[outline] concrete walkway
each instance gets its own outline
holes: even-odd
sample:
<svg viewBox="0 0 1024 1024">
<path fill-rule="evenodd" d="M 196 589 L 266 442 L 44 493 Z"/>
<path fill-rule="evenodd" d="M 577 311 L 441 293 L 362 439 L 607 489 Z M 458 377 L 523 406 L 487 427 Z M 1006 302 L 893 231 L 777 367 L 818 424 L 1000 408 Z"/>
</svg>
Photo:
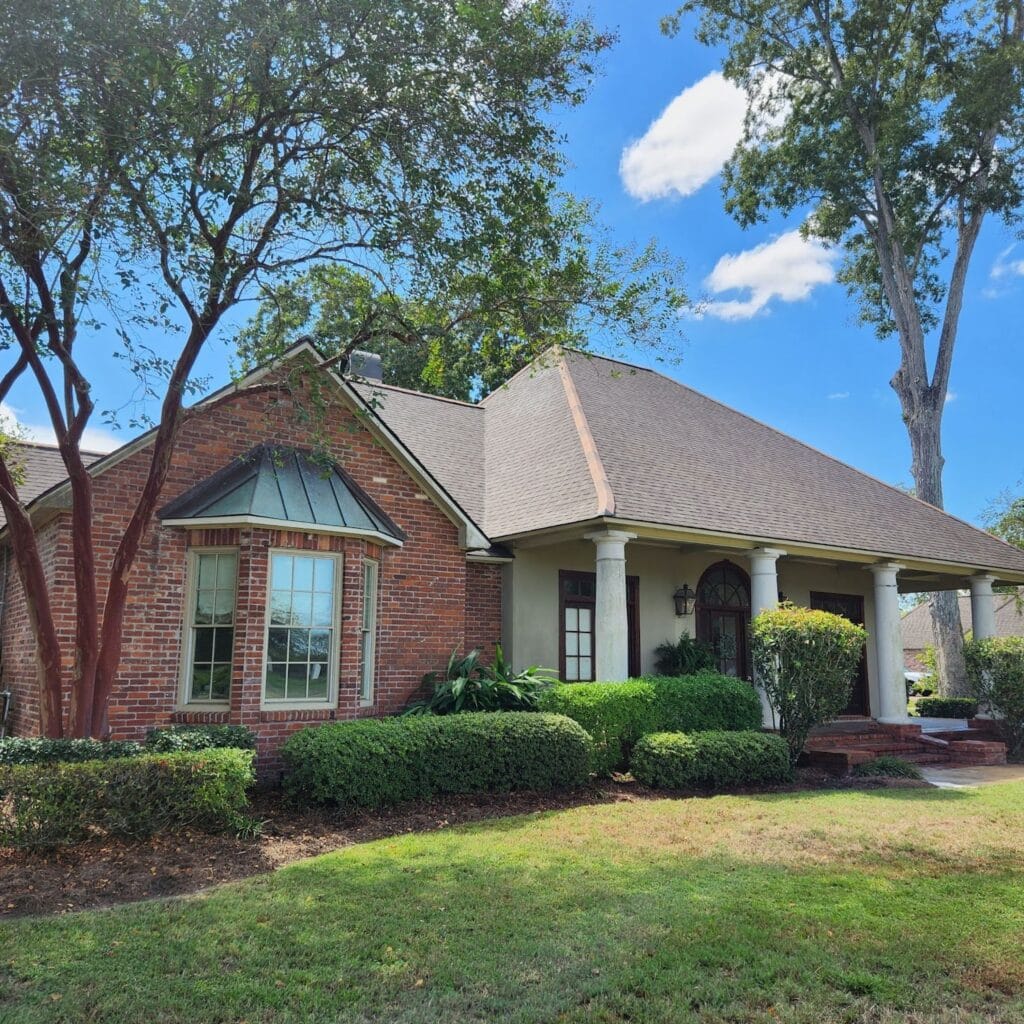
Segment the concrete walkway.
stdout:
<svg viewBox="0 0 1024 1024">
<path fill-rule="evenodd" d="M 923 778 L 928 782 L 940 788 L 964 788 L 1003 782 L 1020 781 L 1024 780 L 1024 764 L 1009 764 L 988 766 L 964 766 L 960 767 L 940 765 L 921 766 Z"/>
</svg>

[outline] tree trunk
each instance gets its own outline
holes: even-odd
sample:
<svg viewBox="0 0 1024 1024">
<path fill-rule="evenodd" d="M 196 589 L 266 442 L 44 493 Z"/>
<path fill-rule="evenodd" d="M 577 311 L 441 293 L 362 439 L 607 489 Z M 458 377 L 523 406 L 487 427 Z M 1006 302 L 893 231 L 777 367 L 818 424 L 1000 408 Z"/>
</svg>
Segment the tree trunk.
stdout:
<svg viewBox="0 0 1024 1024">
<path fill-rule="evenodd" d="M 905 416 L 912 450 L 912 467 L 917 497 L 941 509 L 943 505 L 942 472 L 944 461 L 941 448 L 941 416 L 945 395 L 940 399 L 929 391 L 926 399 L 912 416 Z M 969 693 L 963 651 L 963 636 L 957 591 L 941 591 L 933 595 L 930 605 L 935 641 L 937 679 L 940 693 L 946 696 L 963 696 Z"/>
</svg>

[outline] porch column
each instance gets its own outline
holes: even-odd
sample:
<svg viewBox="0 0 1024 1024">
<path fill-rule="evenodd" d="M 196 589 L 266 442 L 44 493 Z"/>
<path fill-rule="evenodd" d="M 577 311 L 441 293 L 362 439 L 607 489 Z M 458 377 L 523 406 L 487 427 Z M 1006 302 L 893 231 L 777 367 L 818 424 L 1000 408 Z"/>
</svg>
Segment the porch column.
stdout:
<svg viewBox="0 0 1024 1024">
<path fill-rule="evenodd" d="M 595 679 L 602 681 L 621 681 L 628 678 L 628 632 L 625 561 L 625 544 L 635 538 L 635 534 L 612 530 L 585 535 L 596 544 L 595 645 Z"/>
<path fill-rule="evenodd" d="M 979 574 L 971 577 L 970 582 L 972 621 L 972 631 L 975 639 L 983 639 L 992 638 L 997 635 L 995 616 L 993 585 L 995 577 L 987 574 Z"/>
<path fill-rule="evenodd" d="M 906 688 L 903 659 L 901 621 L 896 574 L 903 566 L 896 563 L 882 563 L 869 567 L 874 579 L 874 633 L 878 678 L 879 712 L 876 717 L 881 722 L 904 723 L 908 720 Z"/>
<path fill-rule="evenodd" d="M 751 617 L 756 617 L 760 612 L 777 607 L 779 590 L 777 571 L 777 559 L 786 553 L 782 550 L 764 547 L 755 549 L 749 552 L 751 591 Z M 755 679 L 762 706 L 762 723 L 767 727 L 772 727 L 775 723 L 773 710 L 759 681 Z"/>
</svg>

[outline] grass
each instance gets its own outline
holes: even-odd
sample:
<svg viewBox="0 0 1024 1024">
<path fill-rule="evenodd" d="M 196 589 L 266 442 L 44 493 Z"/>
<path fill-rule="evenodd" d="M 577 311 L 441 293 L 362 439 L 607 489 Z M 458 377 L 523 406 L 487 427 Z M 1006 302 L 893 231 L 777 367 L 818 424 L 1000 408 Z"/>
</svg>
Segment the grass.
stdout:
<svg viewBox="0 0 1024 1024">
<path fill-rule="evenodd" d="M 0 1022 L 371 1022 L 576 1022 L 787 1021 L 1011 1022 L 1024 1020 L 1024 784 L 1011 783 L 964 791 L 917 789 L 645 801 L 592 806 L 364 844 L 192 898 L 13 923 L 0 928 Z"/>
</svg>

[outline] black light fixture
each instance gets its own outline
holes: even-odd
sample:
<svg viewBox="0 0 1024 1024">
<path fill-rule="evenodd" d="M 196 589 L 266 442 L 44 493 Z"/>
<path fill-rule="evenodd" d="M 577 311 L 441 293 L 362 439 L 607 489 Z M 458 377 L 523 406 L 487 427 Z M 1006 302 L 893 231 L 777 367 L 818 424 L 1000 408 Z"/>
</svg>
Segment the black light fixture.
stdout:
<svg viewBox="0 0 1024 1024">
<path fill-rule="evenodd" d="M 696 596 L 696 591 L 690 588 L 687 582 L 681 587 L 676 589 L 673 595 L 673 599 L 675 607 L 675 615 L 680 616 L 690 615 L 693 610 Z"/>
</svg>

